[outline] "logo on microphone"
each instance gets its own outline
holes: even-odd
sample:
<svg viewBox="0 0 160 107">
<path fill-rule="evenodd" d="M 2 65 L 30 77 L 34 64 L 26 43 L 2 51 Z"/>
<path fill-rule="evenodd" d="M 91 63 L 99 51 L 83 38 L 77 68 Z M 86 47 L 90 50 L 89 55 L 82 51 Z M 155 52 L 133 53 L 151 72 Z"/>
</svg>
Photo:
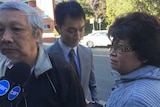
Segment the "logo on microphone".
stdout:
<svg viewBox="0 0 160 107">
<path fill-rule="evenodd" d="M 12 88 L 8 94 L 8 100 L 12 101 L 13 100 L 19 95 L 21 91 L 21 87 L 20 86 L 16 86 Z"/>
<path fill-rule="evenodd" d="M 1 80 L 0 83 L 0 96 L 2 96 L 6 94 L 10 88 L 10 83 L 6 80 Z"/>
</svg>

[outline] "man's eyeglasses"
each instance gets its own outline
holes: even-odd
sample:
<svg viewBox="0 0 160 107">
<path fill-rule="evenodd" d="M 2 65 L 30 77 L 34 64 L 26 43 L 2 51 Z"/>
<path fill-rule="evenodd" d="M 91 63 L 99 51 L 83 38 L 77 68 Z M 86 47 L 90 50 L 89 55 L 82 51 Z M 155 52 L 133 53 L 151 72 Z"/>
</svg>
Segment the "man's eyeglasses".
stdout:
<svg viewBox="0 0 160 107">
<path fill-rule="evenodd" d="M 115 49 L 113 50 L 119 53 L 128 52 L 134 51 L 132 50 L 134 49 L 130 46 L 116 45 L 111 45 L 109 46 L 110 50 Z"/>
</svg>

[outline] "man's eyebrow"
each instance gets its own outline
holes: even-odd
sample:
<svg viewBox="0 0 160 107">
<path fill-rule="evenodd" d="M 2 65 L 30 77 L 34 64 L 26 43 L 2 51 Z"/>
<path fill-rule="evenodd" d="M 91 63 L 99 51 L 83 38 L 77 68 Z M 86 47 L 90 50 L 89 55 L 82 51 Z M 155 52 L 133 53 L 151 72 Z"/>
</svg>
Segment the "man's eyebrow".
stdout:
<svg viewBox="0 0 160 107">
<path fill-rule="evenodd" d="M 84 25 L 81 27 L 79 28 L 84 28 L 86 26 Z"/>
<path fill-rule="evenodd" d="M 74 27 L 69 27 L 68 30 L 78 30 Z"/>
<path fill-rule="evenodd" d="M 70 26 L 69 29 L 76 29 L 78 28 L 74 27 Z M 80 29 L 82 29 L 86 26 L 81 26 Z"/>
</svg>

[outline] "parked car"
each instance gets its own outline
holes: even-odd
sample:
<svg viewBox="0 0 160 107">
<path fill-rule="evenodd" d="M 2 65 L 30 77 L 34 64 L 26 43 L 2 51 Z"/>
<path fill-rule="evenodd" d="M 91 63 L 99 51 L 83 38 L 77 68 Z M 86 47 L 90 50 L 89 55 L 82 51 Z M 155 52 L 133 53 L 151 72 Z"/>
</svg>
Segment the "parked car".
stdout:
<svg viewBox="0 0 160 107">
<path fill-rule="evenodd" d="M 95 31 L 83 37 L 83 38 L 80 42 L 80 44 L 84 45 L 84 46 L 92 48 L 92 47 L 99 46 L 107 46 L 111 44 L 111 40 L 109 39 L 107 33 L 108 35 L 108 31 L 106 30 L 98 30 L 100 31 Z"/>
</svg>

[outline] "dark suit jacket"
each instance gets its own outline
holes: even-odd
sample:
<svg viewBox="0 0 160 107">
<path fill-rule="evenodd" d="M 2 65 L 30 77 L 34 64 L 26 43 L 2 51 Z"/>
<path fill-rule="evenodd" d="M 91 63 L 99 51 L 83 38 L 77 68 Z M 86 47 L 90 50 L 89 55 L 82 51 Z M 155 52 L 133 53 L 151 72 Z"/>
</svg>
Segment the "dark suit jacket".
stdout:
<svg viewBox="0 0 160 107">
<path fill-rule="evenodd" d="M 83 46 L 79 44 L 77 49 L 78 53 L 78 54 L 80 65 L 79 64 L 81 71 L 81 84 L 85 94 L 85 98 L 89 100 L 90 101 L 98 101 L 98 96 L 96 83 L 95 78 L 94 72 L 93 59 L 92 53 L 90 49 Z M 55 44 L 52 45 L 48 48 L 46 50 L 50 55 L 54 55 L 55 54 L 65 59 L 63 52 L 57 40 L 55 43 Z"/>
</svg>

